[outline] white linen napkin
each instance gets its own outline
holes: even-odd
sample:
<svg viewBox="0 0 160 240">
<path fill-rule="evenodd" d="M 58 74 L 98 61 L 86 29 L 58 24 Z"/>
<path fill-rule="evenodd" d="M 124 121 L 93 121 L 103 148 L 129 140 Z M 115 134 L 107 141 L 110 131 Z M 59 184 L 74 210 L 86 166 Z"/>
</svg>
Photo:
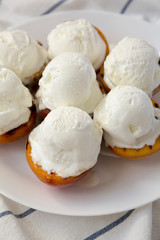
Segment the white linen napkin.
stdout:
<svg viewBox="0 0 160 240">
<path fill-rule="evenodd" d="M 90 240 L 97 239 L 101 240 L 105 239 L 114 240 L 160 240 L 160 200 L 155 201 L 153 204 L 151 203 L 139 208 L 125 212 L 116 214 L 94 217 L 76 217 L 64 216 L 46 213 L 23 206 L 1 195 L 0 196 L 0 239 L 11 240 L 51 240 L 80 240 L 85 239 Z M 103 10 L 136 16 L 160 25 L 160 4 L 159 0 L 118 0 L 120 1 L 112 0 L 60 0 L 44 0 L 0 0 L 0 31 L 18 23 L 21 23 L 36 16 L 52 13 L 64 10 L 89 9 Z"/>
<path fill-rule="evenodd" d="M 113 0 L 55 0 L 17 0 L 11 1 L 13 0 L 0 0 L 0 30 L 7 27 L 15 24 L 16 23 L 22 22 L 33 17 L 57 11 L 85 9 L 91 9 L 111 11 L 128 15 L 133 15 L 145 19 L 145 20 L 154 22 L 156 24 L 160 25 L 160 4 L 159 0 L 117 0 L 119 1 Z"/>
<path fill-rule="evenodd" d="M 99 239 L 103 240 L 107 239 L 116 240 L 151 240 L 152 218 L 152 204 L 149 204 L 138 209 L 116 214 L 110 215 L 91 217 L 74 217 L 64 216 L 46 213 L 35 210 L 21 205 L 14 202 L 10 200 L 5 197 L 1 196 L 0 199 L 0 239 L 15 240 L 48 240 L 52 239 L 57 240 L 81 240 L 83 239 L 88 240 Z"/>
</svg>

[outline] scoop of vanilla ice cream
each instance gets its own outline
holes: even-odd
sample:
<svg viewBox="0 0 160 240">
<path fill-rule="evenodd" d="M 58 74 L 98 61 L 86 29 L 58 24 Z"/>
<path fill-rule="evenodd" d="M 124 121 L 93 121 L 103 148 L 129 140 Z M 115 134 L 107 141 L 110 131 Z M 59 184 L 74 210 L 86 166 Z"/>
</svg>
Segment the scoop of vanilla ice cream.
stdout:
<svg viewBox="0 0 160 240">
<path fill-rule="evenodd" d="M 96 80 L 96 76 L 95 71 L 88 59 L 80 53 L 75 53 L 70 52 L 61 54 L 56 57 L 48 64 L 43 73 L 43 75 L 39 82 L 39 89 L 36 95 L 39 106 L 40 111 L 45 108 L 52 110 L 60 106 L 73 106 L 78 107 L 91 114 L 95 108 L 102 98 L 102 94 L 98 84 Z"/>
<path fill-rule="evenodd" d="M 91 118 L 88 114 L 80 109 L 73 107 L 59 107 L 49 113 L 42 123 L 31 132 L 29 137 L 29 141 L 31 145 L 31 153 L 32 159 L 34 163 L 43 167 L 41 168 L 49 173 L 53 172 L 60 176 L 64 178 L 72 176 L 77 176 L 89 169 L 93 167 L 97 161 L 97 158 L 100 151 L 100 147 L 102 136 L 102 130 Z"/>
<path fill-rule="evenodd" d="M 104 136 L 106 145 L 121 147 L 130 148 L 142 148 L 145 144 L 150 145 L 154 145 L 157 138 L 160 134 L 160 110 L 153 107 L 152 102 L 147 94 L 142 90 L 132 86 L 117 86 L 108 93 L 96 108 L 94 114 L 94 119 L 101 125 L 104 130 Z"/>
<path fill-rule="evenodd" d="M 1 135 L 27 122 L 29 119 L 31 112 L 29 108 L 30 107 L 32 106 L 32 97 L 29 91 L 22 83 L 19 77 L 11 70 L 3 66 L 0 66 L 0 135 Z"/>
<path fill-rule="evenodd" d="M 104 80 L 110 89 L 111 89 L 119 85 L 129 85 L 137 87 L 145 91 L 148 95 L 152 95 L 153 90 L 160 84 L 160 67 L 158 63 L 159 57 L 157 50 L 144 40 L 126 37 L 120 41 L 111 51 L 107 57 L 104 63 Z"/>
<path fill-rule="evenodd" d="M 64 52 L 77 52 L 81 53 L 88 58 L 91 62 L 96 71 L 97 70 L 98 70 L 102 64 L 104 60 L 106 52 L 106 45 L 97 31 L 87 20 L 83 19 L 77 19 L 79 20 L 65 22 L 59 25 L 49 33 L 48 38 L 48 51 L 51 58 L 51 59 L 60 54 Z"/>
<path fill-rule="evenodd" d="M 34 40 L 23 31 L 19 30 L 15 30 L 10 32 L 6 31 L 0 32 L 0 64 L 4 65 L 8 68 L 15 72 L 20 78 L 24 84 L 28 84 L 31 82 L 32 78 L 35 73 L 40 71 L 43 66 L 47 63 L 48 63 L 48 55 L 47 51 Z"/>
</svg>

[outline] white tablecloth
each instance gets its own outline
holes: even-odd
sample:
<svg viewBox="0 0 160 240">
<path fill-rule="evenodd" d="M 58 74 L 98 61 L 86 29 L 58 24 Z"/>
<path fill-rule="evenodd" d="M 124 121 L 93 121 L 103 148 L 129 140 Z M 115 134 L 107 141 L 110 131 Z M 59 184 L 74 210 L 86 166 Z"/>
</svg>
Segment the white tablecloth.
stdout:
<svg viewBox="0 0 160 240">
<path fill-rule="evenodd" d="M 121 240 L 160 240 L 160 199 L 154 202 L 142 207 L 122 213 L 110 215 L 94 217 L 73 217 L 57 215 L 41 212 L 37 210 L 23 206 L 8 199 L 0 194 L 0 239 L 11 240 L 80 240 L 85 239 L 90 240 L 94 239 Z M 105 0 L 51 0 L 0 0 L 0 31 L 18 23 L 21 23 L 36 16 L 48 14 L 54 14 L 54 12 L 65 10 L 90 9 L 103 10 L 115 12 L 128 15 L 133 15 L 137 18 L 141 18 L 147 21 L 150 21 L 160 26 L 160 1 L 158 0 Z"/>
</svg>

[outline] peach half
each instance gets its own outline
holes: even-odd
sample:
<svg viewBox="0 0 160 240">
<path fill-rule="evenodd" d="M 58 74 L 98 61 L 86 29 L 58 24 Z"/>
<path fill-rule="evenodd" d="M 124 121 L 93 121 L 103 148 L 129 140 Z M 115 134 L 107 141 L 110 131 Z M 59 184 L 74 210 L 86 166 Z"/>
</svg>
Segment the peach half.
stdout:
<svg viewBox="0 0 160 240">
<path fill-rule="evenodd" d="M 1 135 L 0 136 L 0 144 L 4 144 L 8 143 L 13 142 L 21 138 L 30 133 L 34 126 L 36 121 L 36 109 L 34 105 L 31 109 L 31 114 L 29 119 L 28 122 L 25 123 L 16 128 L 13 129 Z"/>
<path fill-rule="evenodd" d="M 66 178 L 62 178 L 62 177 L 57 175 L 57 174 L 53 172 L 49 173 L 46 171 L 42 169 L 42 166 L 35 164 L 32 159 L 31 152 L 31 146 L 29 141 L 27 140 L 25 152 L 26 152 L 26 155 L 27 161 L 31 169 L 35 174 L 42 182 L 51 186 L 58 187 L 62 187 L 71 185 L 78 182 L 79 181 L 86 175 L 88 174 L 91 169 L 86 170 L 86 171 L 81 174 L 77 176 L 71 176 Z"/>
<path fill-rule="evenodd" d="M 153 146 L 151 145 L 146 145 L 143 147 L 139 149 L 127 148 L 122 148 L 115 146 L 113 147 L 109 146 L 112 152 L 121 157 L 127 158 L 130 159 L 140 159 L 151 156 L 159 151 L 160 151 L 160 137 L 159 135 L 155 142 Z M 153 106 L 156 108 L 160 108 L 160 106 L 153 100 L 152 99 Z"/>
</svg>

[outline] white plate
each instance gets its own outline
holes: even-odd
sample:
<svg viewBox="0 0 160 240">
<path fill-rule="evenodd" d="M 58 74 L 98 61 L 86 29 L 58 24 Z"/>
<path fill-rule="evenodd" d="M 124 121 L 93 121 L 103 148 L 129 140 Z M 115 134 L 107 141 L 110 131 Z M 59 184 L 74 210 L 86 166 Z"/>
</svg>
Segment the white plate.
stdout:
<svg viewBox="0 0 160 240">
<path fill-rule="evenodd" d="M 15 143 L 0 146 L 0 192 L 11 199 L 16 201 L 24 205 L 47 212 L 66 215 L 79 216 L 86 216 L 110 214 L 127 210 L 138 207 L 157 199 L 160 197 L 160 153 L 154 156 L 143 160 L 135 161 L 103 156 L 101 155 L 97 164 L 90 175 L 80 183 L 66 188 L 53 188 L 40 182 L 32 172 L 27 164 L 24 151 L 25 145 L 25 138 Z M 93 24 L 101 29 L 108 39 L 109 43 L 115 43 L 126 36 L 132 36 L 142 38 L 148 41 L 160 50 L 160 40 L 159 29 L 151 24 L 120 15 L 110 14 L 105 12 L 85 11 L 76 11 L 72 12 L 63 12 L 39 18 L 17 27 L 25 30 L 34 38 L 41 41 L 46 45 L 46 37 L 50 30 L 63 21 L 81 18 L 86 18 Z"/>
</svg>

